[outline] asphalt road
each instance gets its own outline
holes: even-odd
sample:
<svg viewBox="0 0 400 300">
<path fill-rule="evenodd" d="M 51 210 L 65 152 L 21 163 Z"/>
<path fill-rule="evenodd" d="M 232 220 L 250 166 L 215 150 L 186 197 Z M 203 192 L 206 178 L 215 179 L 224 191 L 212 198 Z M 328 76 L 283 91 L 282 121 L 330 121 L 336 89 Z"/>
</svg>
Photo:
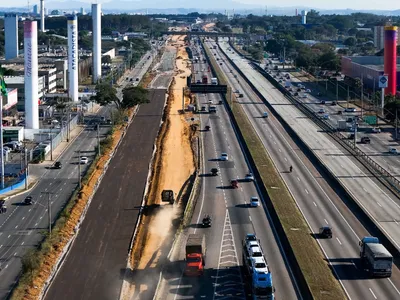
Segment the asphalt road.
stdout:
<svg viewBox="0 0 400 300">
<path fill-rule="evenodd" d="M 40 178 L 39 182 L 29 193 L 13 198 L 8 203 L 8 209 L 6 214 L 0 214 L 0 299 L 4 299 L 8 297 L 12 289 L 16 284 L 21 268 L 21 259 L 27 250 L 37 247 L 40 242 L 43 238 L 43 233 L 47 231 L 49 222 L 48 205 L 48 193 L 50 193 L 51 217 L 52 224 L 56 219 L 57 215 L 68 201 L 71 195 L 78 185 L 78 149 L 83 157 L 83 154 L 89 158 L 89 164 L 94 154 L 95 147 L 97 144 L 97 132 L 90 129 L 90 127 L 84 130 L 57 160 L 62 162 L 64 168 L 57 170 L 51 169 L 47 169 L 42 165 L 30 165 L 30 173 Z M 100 108 L 98 115 L 110 118 L 112 106 Z M 34 204 L 28 207 L 21 204 L 27 195 L 33 196 L 34 200 Z M 133 76 L 143 76 L 143 69 L 137 70 L 133 69 L 130 73 Z M 109 128 L 101 126 L 100 133 L 101 138 L 106 134 Z M 81 166 L 82 175 L 90 164 Z M 149 64 L 147 60 L 142 59 L 148 69 Z M 122 84 L 121 88 L 117 89 L 119 92 L 125 84 Z M 90 122 L 90 117 L 88 117 L 86 122 Z"/>
<path fill-rule="evenodd" d="M 250 196 L 260 196 L 253 182 L 239 182 L 239 189 L 230 189 L 230 179 L 243 179 L 249 168 L 234 131 L 224 105 L 217 105 L 217 114 L 212 115 L 205 113 L 200 114 L 202 130 L 206 125 L 211 126 L 211 131 L 202 131 L 203 164 L 204 168 L 201 175 L 202 185 L 201 192 L 189 228 L 183 233 L 183 237 L 173 250 L 171 267 L 168 272 L 164 274 L 156 299 L 220 299 L 225 298 L 245 299 L 246 293 L 241 271 L 242 261 L 242 241 L 246 233 L 256 233 L 259 238 L 271 271 L 273 275 L 277 299 L 297 299 L 296 288 L 279 247 L 279 240 L 270 225 L 268 215 L 264 207 L 249 208 Z M 182 276 L 184 265 L 186 235 L 192 233 L 205 233 L 207 246 L 206 270 L 204 276 L 200 278 L 190 278 Z M 216 105 L 221 98 L 216 94 L 197 94 L 202 105 L 207 106 L 210 100 Z M 200 224 L 204 214 L 211 214 L 213 221 L 212 228 L 201 228 Z M 229 154 L 229 161 L 222 162 L 217 160 L 223 151 Z M 208 175 L 212 167 L 218 167 L 219 175 L 215 177 Z M 208 67 L 201 64 L 194 64 L 195 69 L 200 70 Z M 201 71 L 195 77 L 201 77 Z"/>
<path fill-rule="evenodd" d="M 330 225 L 334 231 L 334 238 L 330 240 L 319 240 L 320 245 L 329 259 L 337 277 L 339 277 L 349 297 L 353 299 L 374 299 L 374 295 L 379 299 L 394 299 L 400 297 L 399 288 L 400 272 L 394 265 L 394 271 L 391 279 L 380 279 L 372 280 L 367 278 L 361 268 L 358 256 L 359 251 L 358 242 L 362 237 L 370 234 L 362 224 L 353 214 L 345 204 L 346 200 L 344 195 L 338 194 L 329 184 L 306 156 L 291 139 L 281 125 L 267 109 L 263 103 L 234 69 L 229 64 L 227 59 L 221 68 L 226 72 L 228 79 L 234 90 L 238 89 L 245 97 L 240 100 L 248 117 L 270 155 L 281 172 L 282 176 L 313 231 L 318 233 L 318 228 L 324 225 Z M 291 175 L 285 172 L 291 164 L 295 171 Z M 261 117 L 266 110 L 270 116 L 266 119 Z M 225 44 L 221 44 L 227 53 Z M 240 60 L 234 56 L 235 62 Z M 232 75 L 228 69 L 234 70 Z M 239 79 L 234 78 L 235 74 Z"/>
<path fill-rule="evenodd" d="M 141 105 L 107 171 L 93 199 L 73 246 L 70 251 L 65 262 L 54 280 L 45 298 L 50 299 L 118 299 L 125 271 L 130 242 L 135 226 L 142 200 L 154 144 L 161 120 L 165 99 L 165 90 L 154 90 L 149 93 L 150 103 Z"/>
<path fill-rule="evenodd" d="M 41 177 L 39 183 L 28 193 L 11 199 L 8 203 L 8 210 L 6 214 L 0 214 L 0 260 L 1 264 L 0 279 L 0 299 L 6 298 L 9 294 L 16 281 L 21 268 L 21 258 L 24 254 L 26 250 L 36 247 L 43 237 L 43 232 L 46 232 L 48 227 L 48 195 L 44 193 L 51 193 L 50 198 L 52 215 L 51 219 L 53 223 L 56 219 L 57 213 L 62 209 L 69 199 L 72 193 L 76 189 L 78 182 L 78 150 L 90 159 L 95 155 L 94 149 L 97 144 L 97 132 L 92 130 L 84 130 L 76 139 L 65 151 L 59 159 L 63 165 L 62 169 L 57 170 L 51 169 L 47 169 L 42 165 L 35 165 L 31 166 L 31 173 L 33 168 L 37 169 L 35 173 Z M 30 206 L 26 206 L 21 203 L 27 195 L 33 196 L 34 204 Z M 102 136 L 107 132 L 108 128 L 101 128 L 100 135 Z M 81 166 L 82 175 L 84 173 L 89 164 Z M 103 113 L 107 113 L 107 109 L 103 109 Z"/>
<path fill-rule="evenodd" d="M 356 145 L 363 151 L 370 156 L 370 158 L 387 170 L 392 175 L 397 177 L 400 173 L 400 160 L 398 155 L 389 153 L 388 150 L 391 148 L 397 148 L 400 152 L 399 143 L 396 139 L 395 129 L 393 126 L 384 124 L 379 126 L 383 132 L 379 133 L 373 133 L 372 130 L 373 127 L 363 122 L 358 122 L 359 126 L 356 137 Z M 309 107 L 322 117 L 324 115 L 317 112 L 321 109 L 324 109 L 329 116 L 329 120 L 327 120 L 333 127 L 337 127 L 337 120 L 346 120 L 351 117 L 361 117 L 361 111 L 357 106 L 357 112 L 353 113 L 343 112 L 343 114 L 339 116 L 338 111 L 344 111 L 344 108 L 347 107 L 346 101 L 338 102 L 342 105 L 331 106 L 332 101 L 326 101 L 326 104 L 321 104 L 320 100 L 324 100 L 324 97 L 319 97 L 315 94 L 319 91 L 315 89 L 315 84 L 304 82 L 302 84 L 313 93 L 308 93 L 308 98 L 303 98 L 304 92 L 299 92 L 298 99 L 305 103 L 309 104 Z M 360 140 L 362 136 L 368 136 L 371 140 L 371 144 L 362 144 Z M 292 77 L 293 91 L 297 90 L 297 84 L 301 83 L 297 78 Z M 271 73 L 276 76 L 276 72 L 272 71 Z M 349 121 L 348 126 L 352 125 Z M 277 79 L 281 78 L 277 76 Z"/>
</svg>

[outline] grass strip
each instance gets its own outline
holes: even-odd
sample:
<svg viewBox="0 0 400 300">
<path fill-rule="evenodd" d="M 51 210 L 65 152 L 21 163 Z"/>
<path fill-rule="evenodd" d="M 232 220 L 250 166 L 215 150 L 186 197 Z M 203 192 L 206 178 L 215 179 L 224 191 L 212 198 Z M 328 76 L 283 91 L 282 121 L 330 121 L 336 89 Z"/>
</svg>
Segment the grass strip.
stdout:
<svg viewBox="0 0 400 300">
<path fill-rule="evenodd" d="M 264 187 L 268 194 L 268 198 L 279 219 L 307 285 L 314 299 L 333 300 L 346 299 L 343 289 L 333 274 L 319 246 L 315 240 L 311 235 L 312 233 L 292 196 L 289 192 L 285 184 L 258 136 L 239 103 L 234 101 L 230 103 L 233 115 L 253 161 L 258 173 L 259 173 Z M 212 56 L 209 50 L 205 48 L 210 61 L 220 83 L 227 84 L 225 76 Z"/>
</svg>

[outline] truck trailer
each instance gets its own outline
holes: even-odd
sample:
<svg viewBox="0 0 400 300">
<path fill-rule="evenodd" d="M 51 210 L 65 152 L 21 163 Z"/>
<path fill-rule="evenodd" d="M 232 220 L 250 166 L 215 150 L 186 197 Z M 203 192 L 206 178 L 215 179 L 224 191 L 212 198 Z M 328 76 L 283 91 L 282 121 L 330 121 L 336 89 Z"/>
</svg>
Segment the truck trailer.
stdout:
<svg viewBox="0 0 400 300">
<path fill-rule="evenodd" d="M 363 263 L 364 269 L 368 270 L 370 276 L 375 277 L 390 277 L 392 273 L 393 256 L 390 253 L 381 243 L 380 245 L 379 239 L 375 237 L 365 237 L 359 242 L 360 248 L 360 257 Z"/>
<path fill-rule="evenodd" d="M 274 295 L 275 289 L 273 286 L 272 275 L 269 269 L 263 252 L 260 243 L 259 239 L 253 234 L 248 234 L 243 241 L 243 258 L 245 273 L 246 283 L 251 293 L 251 299 L 255 300 L 262 299 L 274 300 Z"/>
<path fill-rule="evenodd" d="M 189 234 L 189 236 L 186 245 L 186 264 L 184 274 L 187 276 L 199 276 L 203 275 L 204 271 L 206 252 L 206 247 L 205 236 L 200 234 Z"/>
</svg>

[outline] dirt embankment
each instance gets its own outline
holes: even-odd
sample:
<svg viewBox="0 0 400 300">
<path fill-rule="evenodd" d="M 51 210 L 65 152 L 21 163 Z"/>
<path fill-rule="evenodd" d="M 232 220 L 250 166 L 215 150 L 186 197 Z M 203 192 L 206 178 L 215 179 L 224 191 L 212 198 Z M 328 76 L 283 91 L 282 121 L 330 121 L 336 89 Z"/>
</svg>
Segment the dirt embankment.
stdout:
<svg viewBox="0 0 400 300">
<path fill-rule="evenodd" d="M 153 172 L 146 204 L 147 208 L 143 216 L 136 243 L 132 252 L 131 263 L 134 269 L 133 274 L 133 282 L 129 292 L 130 296 L 126 295 L 126 299 L 130 298 L 139 299 L 144 296 L 145 292 L 155 288 L 158 280 L 159 272 L 171 246 L 174 234 L 174 228 L 180 221 L 183 207 L 180 203 L 173 205 L 161 202 L 161 192 L 168 189 L 174 191 L 176 199 L 180 200 L 185 191 L 188 180 L 195 170 L 195 161 L 191 144 L 195 133 L 191 128 L 191 113 L 182 114 L 182 90 L 186 85 L 186 76 L 190 76 L 190 66 L 188 66 L 188 55 L 185 50 L 183 37 L 174 36 L 171 40 L 177 49 L 176 72 L 169 90 L 169 95 L 164 116 L 164 122 L 157 140 L 157 151 L 154 159 Z M 185 106 L 191 102 L 190 98 L 185 95 Z"/>
</svg>

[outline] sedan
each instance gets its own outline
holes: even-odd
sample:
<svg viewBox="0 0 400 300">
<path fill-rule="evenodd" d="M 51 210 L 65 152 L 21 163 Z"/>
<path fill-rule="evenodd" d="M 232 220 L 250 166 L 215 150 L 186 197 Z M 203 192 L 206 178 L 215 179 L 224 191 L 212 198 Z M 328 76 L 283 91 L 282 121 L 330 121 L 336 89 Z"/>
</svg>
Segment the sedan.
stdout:
<svg viewBox="0 0 400 300">
<path fill-rule="evenodd" d="M 246 173 L 245 180 L 248 181 L 254 181 L 254 177 L 252 173 L 248 173 L 247 175 Z"/>
<path fill-rule="evenodd" d="M 390 148 L 389 151 L 390 154 L 396 154 L 397 155 L 398 154 L 398 150 L 395 148 Z"/>
<path fill-rule="evenodd" d="M 322 109 L 319 109 L 318 113 L 321 114 L 325 113 L 325 109 L 324 108 L 320 108 Z"/>
<path fill-rule="evenodd" d="M 250 206 L 253 207 L 258 207 L 260 204 L 258 197 L 251 197 L 250 202 Z"/>
<path fill-rule="evenodd" d="M 303 94 L 302 98 L 303 97 L 304 98 L 308 98 L 308 95 L 307 94 Z"/>
<path fill-rule="evenodd" d="M 88 162 L 88 157 L 83 156 L 83 157 L 80 158 L 80 162 L 78 163 L 83 164 L 87 164 Z"/>
<path fill-rule="evenodd" d="M 220 160 L 223 161 L 228 161 L 229 159 L 228 154 L 226 153 L 222 153 L 220 157 Z"/>
<path fill-rule="evenodd" d="M 371 131 L 374 133 L 380 133 L 381 131 L 381 129 L 377 127 L 374 127 L 374 129 L 373 127 Z"/>
<path fill-rule="evenodd" d="M 348 107 L 347 109 L 346 107 L 344 111 L 347 112 L 356 112 L 356 108 L 352 107 Z"/>
</svg>

